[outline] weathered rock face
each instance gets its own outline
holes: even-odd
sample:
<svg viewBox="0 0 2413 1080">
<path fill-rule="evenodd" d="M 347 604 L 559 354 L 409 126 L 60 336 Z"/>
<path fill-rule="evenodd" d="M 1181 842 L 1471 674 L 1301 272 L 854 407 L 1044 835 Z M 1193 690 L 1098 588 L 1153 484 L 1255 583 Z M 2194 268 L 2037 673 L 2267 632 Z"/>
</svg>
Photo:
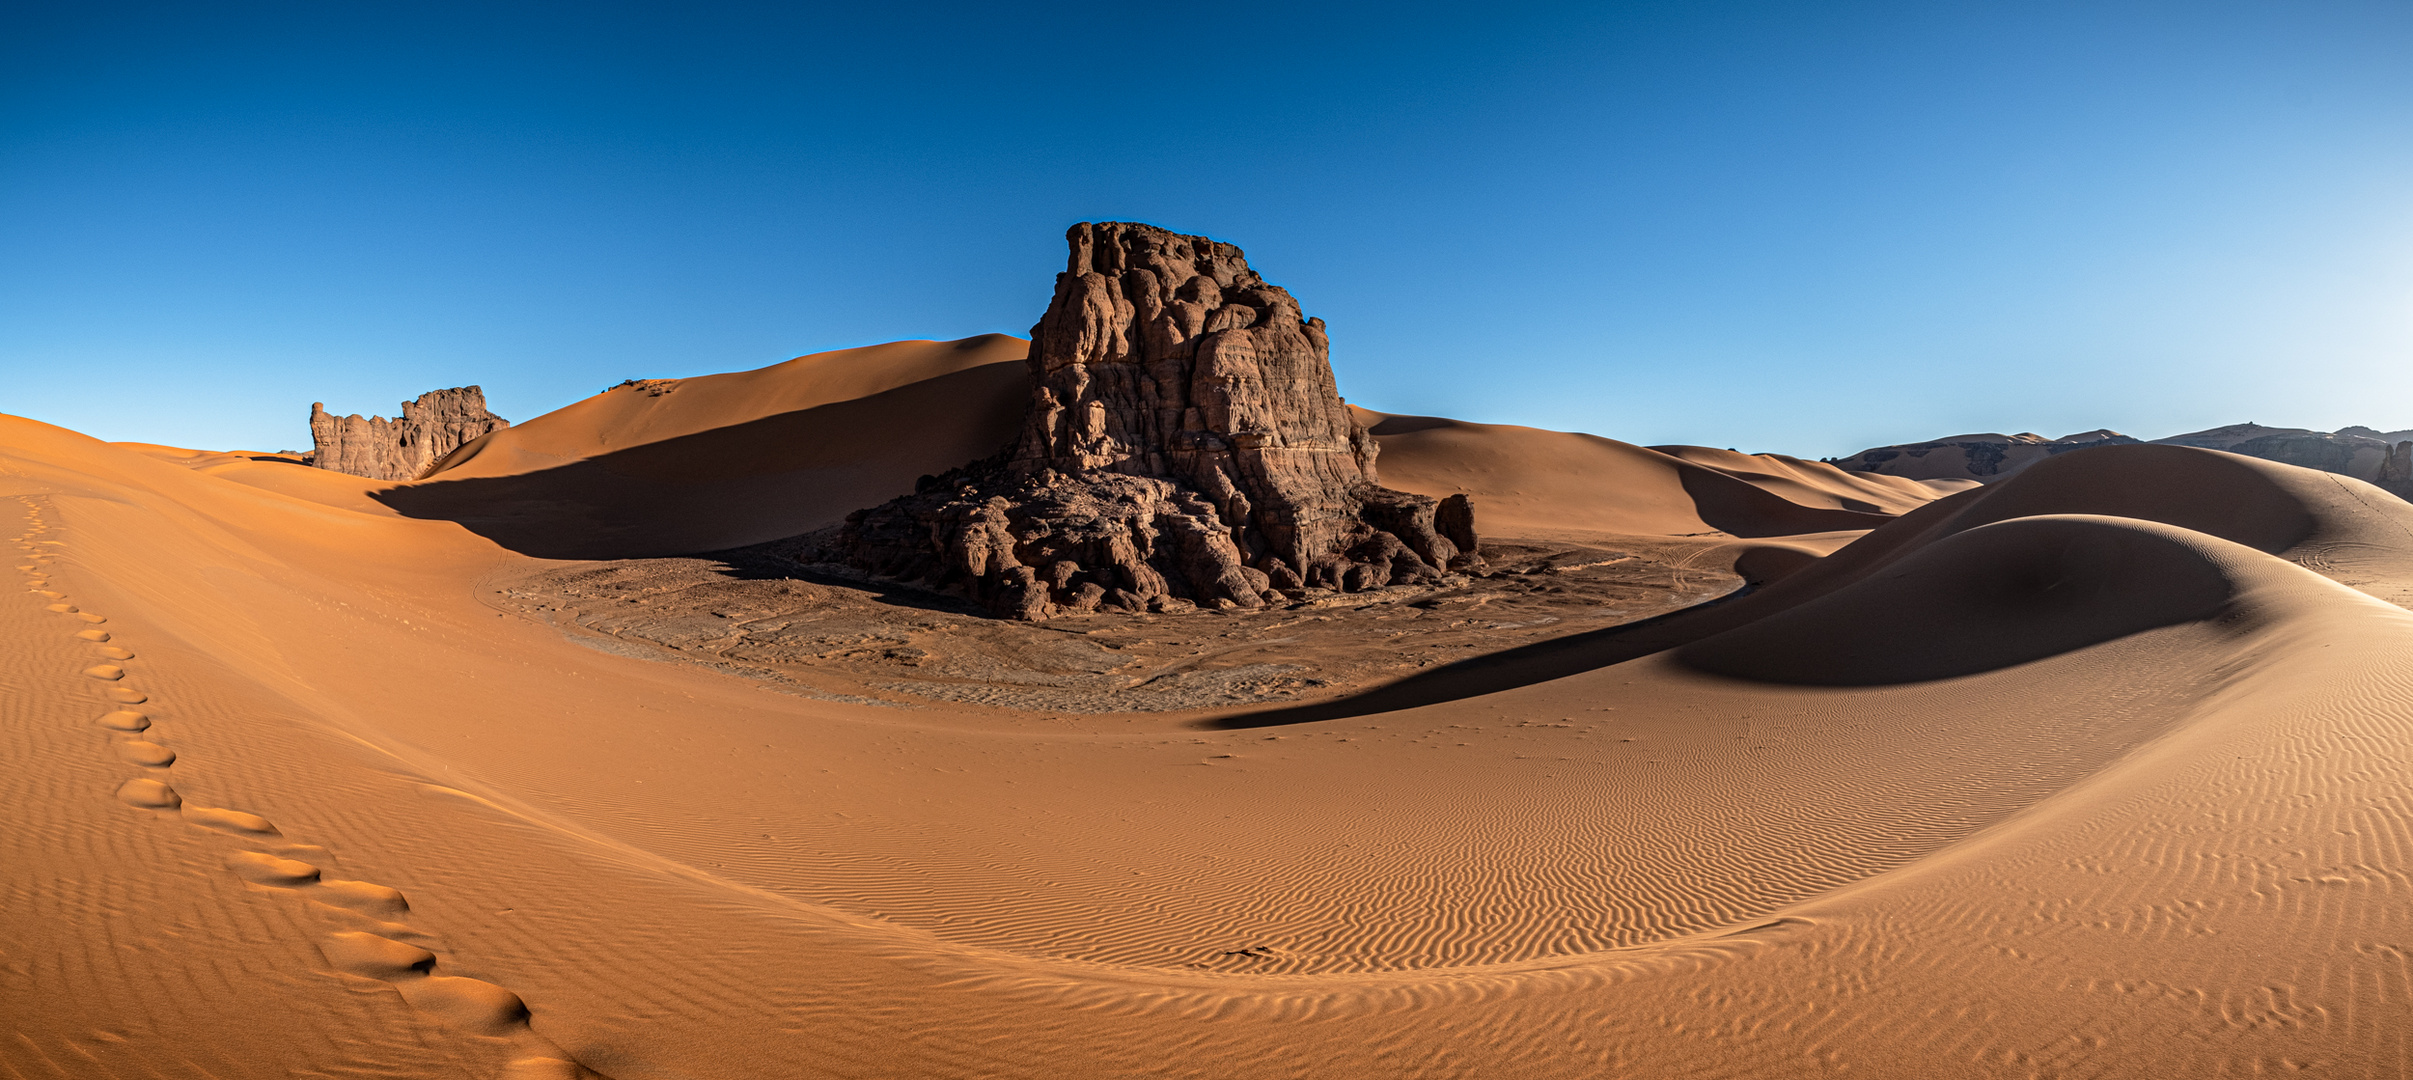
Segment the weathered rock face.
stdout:
<svg viewBox="0 0 2413 1080">
<path fill-rule="evenodd" d="M 2357 434 L 2370 428 L 2352 428 L 2334 432 L 2272 428 L 2246 423 L 2168 437 L 2154 442 L 2214 449 L 2371 480 L 2376 478 L 2392 447 L 2385 438 Z"/>
<path fill-rule="evenodd" d="M 481 435 L 509 426 L 509 422 L 486 409 L 481 387 L 473 386 L 431 391 L 401 405 L 400 419 L 354 415 L 335 417 L 324 410 L 323 403 L 313 403 L 310 424 L 314 446 L 309 461 L 319 468 L 380 480 L 410 480 L 419 478 L 452 451 Z"/>
<path fill-rule="evenodd" d="M 1172 610 L 1200 605 L 1254 607 L 1285 594 L 1432 582 L 1473 556 L 1472 507 L 1460 496 L 1449 503 L 1377 486 L 1373 437 L 1356 425 L 1337 393 L 1323 322 L 1304 318 L 1294 297 L 1258 277 L 1235 246 L 1134 223 L 1077 224 L 1069 233 L 1070 263 L 1031 338 L 1032 400 L 1021 437 L 997 457 L 927 480 L 918 494 L 854 514 L 834 535 L 816 540 L 820 557 L 899 579 L 921 581 L 969 596 L 1001 614 L 1028 619 L 1103 609 Z"/>
<path fill-rule="evenodd" d="M 2376 485 L 2402 497 L 2413 499 L 2413 441 L 2400 441 L 2395 445 L 2381 465 L 2375 480 Z"/>
</svg>

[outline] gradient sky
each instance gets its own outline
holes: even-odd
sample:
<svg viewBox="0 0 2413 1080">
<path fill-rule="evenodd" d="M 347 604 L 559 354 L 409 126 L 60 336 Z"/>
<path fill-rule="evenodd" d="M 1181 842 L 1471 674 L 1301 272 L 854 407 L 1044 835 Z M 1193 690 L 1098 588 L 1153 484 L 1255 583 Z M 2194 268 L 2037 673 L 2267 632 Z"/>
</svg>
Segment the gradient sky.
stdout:
<svg viewBox="0 0 2413 1080">
<path fill-rule="evenodd" d="M 816 351 L 897 339 L 1026 332 L 1045 305 L 1073 221 L 1135 219 L 1231 241 L 1329 323 L 1343 394 L 1371 408 L 1816 456 L 1967 431 L 2119 429 L 2148 438 L 2243 420 L 2283 426 L 2413 428 L 2413 3 L 2113 3 L 1418 5 L 921 5 L 340 4 L 131 6 L 0 2 L 0 408 L 104 437 L 208 447 L 307 448 L 307 405 L 382 414 L 424 389 L 480 382 L 497 412 L 519 421 L 623 380 L 745 369 Z"/>
</svg>

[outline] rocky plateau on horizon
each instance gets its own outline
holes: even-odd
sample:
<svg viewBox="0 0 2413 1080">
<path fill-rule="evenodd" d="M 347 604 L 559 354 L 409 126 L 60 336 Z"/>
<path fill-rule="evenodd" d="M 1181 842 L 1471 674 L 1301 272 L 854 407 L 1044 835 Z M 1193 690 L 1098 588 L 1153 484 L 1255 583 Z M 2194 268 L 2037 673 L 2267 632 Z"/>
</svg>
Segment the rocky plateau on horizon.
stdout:
<svg viewBox="0 0 2413 1080">
<path fill-rule="evenodd" d="M 2102 446 L 2145 443 L 2213 449 L 2367 480 L 2400 496 L 2413 497 L 2413 430 L 2386 432 L 2358 425 L 2327 432 L 2297 428 L 2275 428 L 2247 422 L 2145 441 L 2106 428 L 2051 439 L 2032 433 L 1984 433 L 1957 435 L 1925 442 L 1875 447 L 1841 458 L 1825 459 L 1843 470 L 1925 480 L 1967 479 L 1989 484 L 2005 480 L 2040 461 L 2063 453 Z"/>
</svg>

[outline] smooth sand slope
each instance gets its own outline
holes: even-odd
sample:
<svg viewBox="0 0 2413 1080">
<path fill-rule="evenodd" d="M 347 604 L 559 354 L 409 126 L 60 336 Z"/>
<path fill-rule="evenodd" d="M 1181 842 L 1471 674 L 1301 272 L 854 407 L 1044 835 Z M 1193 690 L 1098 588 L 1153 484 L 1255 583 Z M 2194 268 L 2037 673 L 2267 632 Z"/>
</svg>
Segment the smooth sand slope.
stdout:
<svg viewBox="0 0 2413 1080">
<path fill-rule="evenodd" d="M 1691 535 L 1722 532 L 1741 537 L 1764 537 L 1871 528 L 1937 497 L 1973 485 L 1911 481 L 1868 474 L 1850 474 L 1820 463 L 1691 447 L 1644 448 L 1592 435 L 1357 410 L 1358 419 L 1375 433 L 1383 448 L 1378 465 L 1385 482 L 1423 494 L 1469 493 L 1478 499 L 1479 525 L 1505 535 L 1542 535 L 1570 531 Z"/>
<path fill-rule="evenodd" d="M 642 383 L 614 389 L 466 444 L 423 481 L 382 490 L 378 500 L 409 516 L 453 520 L 513 550 L 543 557 L 626 558 L 722 549 L 790 536 L 837 522 L 846 512 L 911 491 L 916 478 L 992 453 L 1016 433 L 1028 392 L 1023 362 L 1028 342 L 1001 334 L 949 342 L 905 342 L 808 356 L 754 371 Z"/>
<path fill-rule="evenodd" d="M 1478 490 L 1493 522 L 1726 547 L 1803 542 L 1793 572 L 1742 598 L 1566 646 L 1545 678 L 1499 660 L 1442 667 L 1416 702 L 1385 707 L 1377 690 L 1325 720 L 1278 712 L 1109 715 L 871 706 L 764 691 L 744 677 L 602 653 L 479 602 L 481 583 L 541 566 L 494 524 L 515 510 L 403 507 L 388 485 L 94 440 L 0 418 L 0 498 L 22 591 L 0 605 L 0 755 L 0 1066 L 15 1076 L 1601 1076 L 2400 1075 L 2412 1068 L 2413 614 L 2413 507 L 2356 481 L 2191 448 L 2119 447 L 2066 454 L 2003 484 L 1942 499 L 1785 460 L 1406 418 L 1385 419 L 1385 482 Z M 528 425 L 519 465 L 454 484 L 558 475 L 632 452 L 698 477 L 735 475 L 706 416 L 637 429 L 685 392 L 572 406 L 618 419 Z M 852 508 L 714 510 L 693 521 L 629 525 L 615 542 L 671 543 Z M 986 365 L 814 390 L 732 420 L 851 409 Z M 580 514 L 634 496 L 596 479 Z"/>
</svg>

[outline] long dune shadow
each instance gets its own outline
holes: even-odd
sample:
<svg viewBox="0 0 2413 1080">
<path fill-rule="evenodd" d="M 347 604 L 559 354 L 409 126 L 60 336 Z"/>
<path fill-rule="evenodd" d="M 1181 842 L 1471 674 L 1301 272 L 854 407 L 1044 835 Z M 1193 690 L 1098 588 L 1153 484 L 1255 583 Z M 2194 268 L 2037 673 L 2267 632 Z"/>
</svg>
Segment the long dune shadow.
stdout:
<svg viewBox="0 0 2413 1080">
<path fill-rule="evenodd" d="M 652 442 L 525 474 L 448 480 L 440 477 L 371 493 L 372 497 L 408 517 L 452 521 L 513 551 L 549 559 L 649 558 L 717 551 L 799 534 L 834 523 L 846 513 L 911 491 L 915 480 L 990 454 L 1010 440 L 1019 428 L 1027 398 L 1027 376 L 1022 364 L 987 364 L 871 395 Z"/>
<path fill-rule="evenodd" d="M 1295 706 L 1234 714 L 1201 722 L 1203 728 L 1233 730 L 1326 721 L 1410 709 L 1517 689 L 1672 650 L 1677 663 L 1704 674 L 1788 686 L 1873 687 L 1959 678 L 2019 666 L 2148 631 L 2217 617 L 2238 594 L 2230 574 L 2180 529 L 2143 521 L 2088 515 L 2046 515 L 2010 519 L 1903 548 L 1887 542 L 1926 528 L 1928 521 L 1904 521 L 1896 536 L 1872 535 L 1858 554 L 1848 546 L 1822 574 L 1804 574 L 1641 622 L 1587 632 L 1459 662 L 1347 697 Z"/>
<path fill-rule="evenodd" d="M 1759 682 L 1801 686 L 1882 686 L 1942 680 L 2014 667 L 2156 629 L 2209 619 L 2226 610 L 2239 589 L 2229 570 L 2199 543 L 2222 543 L 2199 533 L 2145 521 L 2090 515 L 2044 515 L 2010 519 L 1946 536 L 1859 582 L 1767 615 L 1725 633 L 1681 646 L 1675 659 L 1697 670 Z"/>
<path fill-rule="evenodd" d="M 1199 727 L 1217 730 L 1239 730 L 1336 720 L 1409 709 L 1497 693 L 1621 663 L 1688 644 L 1738 625 L 1735 606 L 1755 590 L 1748 587 L 1685 609 L 1636 622 L 1552 639 L 1452 663 L 1356 694 L 1314 703 L 1236 714 L 1203 721 Z"/>
<path fill-rule="evenodd" d="M 1742 538 L 1768 538 L 1819 532 L 1874 529 L 1895 519 L 1889 514 L 1801 505 L 1735 476 L 1686 462 L 1678 472 L 1681 484 L 1703 522 L 1716 529 Z"/>
</svg>

